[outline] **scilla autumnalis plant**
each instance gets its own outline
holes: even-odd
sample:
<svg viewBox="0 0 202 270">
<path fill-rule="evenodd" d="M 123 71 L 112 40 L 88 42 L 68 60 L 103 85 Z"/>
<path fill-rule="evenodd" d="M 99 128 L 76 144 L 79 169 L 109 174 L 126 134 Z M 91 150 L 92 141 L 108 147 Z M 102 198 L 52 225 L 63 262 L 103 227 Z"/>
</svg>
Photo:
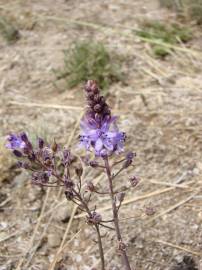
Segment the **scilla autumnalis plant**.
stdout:
<svg viewBox="0 0 202 270">
<path fill-rule="evenodd" d="M 133 165 L 133 161 L 135 154 L 131 152 L 124 153 L 124 145 L 126 138 L 126 134 L 118 130 L 117 121 L 117 117 L 111 115 L 111 111 L 104 98 L 100 93 L 99 89 L 95 81 L 89 80 L 85 86 L 85 90 L 87 105 L 85 113 L 81 121 L 81 130 L 79 138 L 79 145 L 86 150 L 86 156 L 79 159 L 68 149 L 58 144 L 54 139 L 52 144 L 46 143 L 44 139 L 38 138 L 36 146 L 33 145 L 25 132 L 18 134 L 11 134 L 7 136 L 6 147 L 11 150 L 18 160 L 18 166 L 30 172 L 33 184 L 45 187 L 58 187 L 60 186 L 64 188 L 64 193 L 67 199 L 77 205 L 79 210 L 86 213 L 86 223 L 93 227 L 97 235 L 97 240 L 102 270 L 107 270 L 102 242 L 101 229 L 104 228 L 115 231 L 117 242 L 117 249 L 122 258 L 123 269 L 128 270 L 132 270 L 129 261 L 127 253 L 127 245 L 123 240 L 119 223 L 119 213 L 125 194 L 122 189 L 120 191 L 115 188 L 115 178 L 125 170 Z M 83 166 L 88 166 L 93 170 L 104 170 L 108 183 L 108 187 L 102 190 L 94 185 L 93 182 L 86 181 L 82 179 L 83 171 Z M 111 201 L 112 211 L 112 219 L 106 220 L 96 211 L 96 207 L 93 201 L 93 194 L 104 195 L 109 195 Z M 128 179 L 128 187 L 124 187 L 124 191 L 139 184 L 137 177 L 133 176 Z M 112 223 L 109 227 L 108 223 Z"/>
</svg>

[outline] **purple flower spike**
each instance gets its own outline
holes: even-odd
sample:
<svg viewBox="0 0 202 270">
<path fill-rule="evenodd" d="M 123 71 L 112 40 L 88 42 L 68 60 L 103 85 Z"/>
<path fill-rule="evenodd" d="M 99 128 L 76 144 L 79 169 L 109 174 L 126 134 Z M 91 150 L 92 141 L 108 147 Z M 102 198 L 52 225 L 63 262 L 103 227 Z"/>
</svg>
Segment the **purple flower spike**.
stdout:
<svg viewBox="0 0 202 270">
<path fill-rule="evenodd" d="M 96 156 L 102 156 L 110 155 L 114 152 L 119 153 L 123 151 L 124 144 L 126 136 L 124 132 L 120 132 L 116 124 L 117 117 L 112 116 L 109 108 L 103 96 L 100 96 L 98 87 L 94 81 L 88 81 L 85 89 L 87 97 L 88 107 L 87 111 L 84 117 L 81 122 L 81 126 L 80 145 L 84 147 L 85 149 L 89 151 L 92 149 L 94 150 Z"/>
<path fill-rule="evenodd" d="M 14 150 L 19 149 L 24 149 L 26 147 L 26 143 L 23 141 L 22 137 L 14 134 L 10 134 L 7 138 L 8 143 L 6 145 L 7 148 L 10 149 Z"/>
</svg>

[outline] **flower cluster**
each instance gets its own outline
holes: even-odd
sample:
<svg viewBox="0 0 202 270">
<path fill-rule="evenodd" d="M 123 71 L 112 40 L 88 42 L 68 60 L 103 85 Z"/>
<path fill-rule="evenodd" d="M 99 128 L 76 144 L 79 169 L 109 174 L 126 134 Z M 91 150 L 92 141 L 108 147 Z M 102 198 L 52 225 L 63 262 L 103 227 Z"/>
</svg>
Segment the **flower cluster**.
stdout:
<svg viewBox="0 0 202 270">
<path fill-rule="evenodd" d="M 32 145 L 28 139 L 27 135 L 24 132 L 18 135 L 14 134 L 11 134 L 7 136 L 7 140 L 6 147 L 9 149 L 13 150 L 13 153 L 18 157 L 24 156 L 22 155 L 24 154 L 26 155 L 30 158 L 28 159 L 33 159 Z"/>
<path fill-rule="evenodd" d="M 85 147 L 85 149 L 89 151 L 93 149 L 96 156 L 110 156 L 113 152 L 118 153 L 123 151 L 124 144 L 126 137 L 125 132 L 120 132 L 116 124 L 117 117 L 111 116 L 111 112 L 106 102 L 104 97 L 100 95 L 100 92 L 95 81 L 88 81 L 85 87 L 86 98 L 88 106 L 85 114 L 81 122 L 81 127 L 80 144 Z"/>
<path fill-rule="evenodd" d="M 55 142 L 51 145 L 46 144 L 42 138 L 38 138 L 37 145 L 34 147 L 27 136 L 25 132 L 18 134 L 10 134 L 7 138 L 6 147 L 12 150 L 14 155 L 19 158 L 18 166 L 27 170 L 31 171 L 32 179 L 32 183 L 39 185 L 51 185 L 55 184 L 59 180 L 52 182 L 52 177 L 61 177 L 61 184 L 65 185 L 66 181 L 64 180 L 69 177 L 69 166 L 74 162 L 75 158 L 68 149 L 63 149 Z"/>
</svg>

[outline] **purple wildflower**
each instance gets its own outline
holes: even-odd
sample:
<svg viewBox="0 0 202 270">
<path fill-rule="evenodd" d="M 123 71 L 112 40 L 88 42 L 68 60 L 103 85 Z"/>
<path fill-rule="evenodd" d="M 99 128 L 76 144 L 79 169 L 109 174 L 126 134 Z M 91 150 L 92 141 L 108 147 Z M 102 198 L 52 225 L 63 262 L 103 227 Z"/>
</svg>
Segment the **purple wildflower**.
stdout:
<svg viewBox="0 0 202 270">
<path fill-rule="evenodd" d="M 119 131 L 116 125 L 116 119 L 115 117 L 111 118 L 104 119 L 100 126 L 97 125 L 96 121 L 93 121 L 86 118 L 81 121 L 81 126 L 82 132 L 80 138 L 80 144 L 86 148 L 86 150 L 90 150 L 91 146 L 95 151 L 96 156 L 101 156 L 107 149 L 107 154 L 109 154 L 115 151 L 117 153 L 122 152 L 123 150 L 124 143 L 125 139 L 125 133 Z"/>
<path fill-rule="evenodd" d="M 19 149 L 24 149 L 26 146 L 26 144 L 24 140 L 23 139 L 25 138 L 20 135 L 11 134 L 9 135 L 8 135 L 7 139 L 8 143 L 6 145 L 7 148 L 10 149 L 14 150 Z M 24 134 L 23 135 L 24 137 Z"/>
<path fill-rule="evenodd" d="M 124 142 L 126 137 L 124 132 L 120 132 L 116 124 L 117 117 L 112 116 L 109 108 L 105 101 L 104 97 L 99 95 L 99 89 L 94 81 L 88 81 L 85 89 L 87 96 L 88 105 L 88 109 L 81 123 L 81 129 L 82 131 L 80 137 L 80 145 L 85 147 L 86 150 L 90 150 L 93 148 L 96 156 L 103 156 L 112 154 L 114 152 L 119 153 L 123 151 Z"/>
</svg>

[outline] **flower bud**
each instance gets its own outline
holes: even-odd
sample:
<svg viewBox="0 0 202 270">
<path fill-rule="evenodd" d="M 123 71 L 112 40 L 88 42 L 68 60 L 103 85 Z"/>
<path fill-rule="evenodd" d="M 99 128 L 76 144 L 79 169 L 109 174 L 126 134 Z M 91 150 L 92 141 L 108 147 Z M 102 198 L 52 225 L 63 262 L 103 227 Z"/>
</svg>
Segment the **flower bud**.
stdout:
<svg viewBox="0 0 202 270">
<path fill-rule="evenodd" d="M 91 181 L 88 181 L 86 185 L 87 191 L 88 189 L 91 193 L 92 192 L 96 191 L 96 187 L 94 185 Z"/>
<path fill-rule="evenodd" d="M 121 192 L 116 195 L 116 199 L 121 203 L 122 203 L 125 197 L 125 193 L 123 192 Z"/>
<path fill-rule="evenodd" d="M 15 149 L 14 151 L 13 149 L 13 154 L 17 157 L 22 157 L 22 153 L 19 151 Z"/>
<path fill-rule="evenodd" d="M 38 147 L 41 149 L 43 149 L 44 145 L 44 140 L 42 138 L 38 138 Z"/>
<path fill-rule="evenodd" d="M 71 201 L 74 197 L 74 193 L 71 191 L 67 191 L 69 190 L 65 191 L 65 195 L 68 201 L 69 199 Z"/>
<path fill-rule="evenodd" d="M 66 188 L 70 190 L 74 187 L 74 182 L 72 180 L 65 178 L 64 183 Z"/>
<path fill-rule="evenodd" d="M 22 141 L 26 142 L 25 143 L 29 142 L 28 139 L 28 138 L 25 132 L 22 132 L 20 136 Z"/>
<path fill-rule="evenodd" d="M 138 186 L 136 185 L 139 183 L 140 179 L 135 176 L 133 176 L 129 178 L 129 180 L 131 184 L 132 187 Z"/>
<path fill-rule="evenodd" d="M 128 152 L 126 156 L 125 163 L 124 161 L 123 168 L 127 168 L 132 164 L 133 160 L 133 159 L 135 156 L 136 155 L 132 152 Z"/>
<path fill-rule="evenodd" d="M 98 162 L 94 160 L 92 161 L 91 161 L 88 163 L 90 167 L 96 168 L 98 166 Z"/>
<path fill-rule="evenodd" d="M 100 96 L 101 95 L 97 94 L 95 95 L 94 96 L 94 101 L 97 103 L 101 103 L 99 102 L 100 100 Z"/>
<path fill-rule="evenodd" d="M 54 141 L 51 147 L 51 148 L 53 152 L 57 152 L 58 148 L 58 145 L 54 139 Z"/>
<path fill-rule="evenodd" d="M 81 164 L 77 165 L 75 169 L 76 175 L 80 178 L 81 177 L 83 173 L 83 169 L 81 165 L 79 165 Z"/>
<path fill-rule="evenodd" d="M 99 113 L 102 109 L 102 106 L 100 104 L 96 104 L 93 108 L 95 112 Z"/>
<path fill-rule="evenodd" d="M 48 183 L 49 181 L 49 172 L 44 172 L 41 177 L 41 182 L 44 183 Z"/>
<path fill-rule="evenodd" d="M 90 224 L 99 224 L 102 220 L 102 216 L 98 213 L 94 211 L 95 212 L 92 212 L 91 216 L 87 216 L 87 223 Z"/>
</svg>

